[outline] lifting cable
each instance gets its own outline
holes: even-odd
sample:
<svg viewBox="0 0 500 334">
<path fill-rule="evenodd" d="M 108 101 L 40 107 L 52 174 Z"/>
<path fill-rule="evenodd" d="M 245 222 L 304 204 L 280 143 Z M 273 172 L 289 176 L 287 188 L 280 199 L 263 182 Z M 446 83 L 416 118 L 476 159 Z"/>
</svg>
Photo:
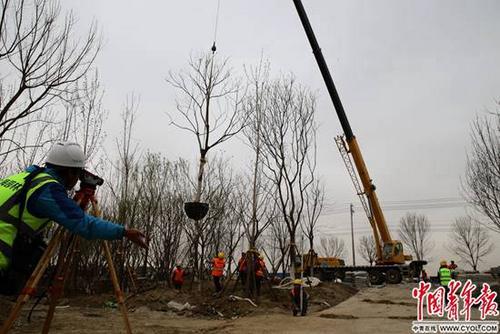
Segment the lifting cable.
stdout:
<svg viewBox="0 0 500 334">
<path fill-rule="evenodd" d="M 215 20 L 214 35 L 213 40 L 213 44 L 211 48 L 212 54 L 214 54 L 216 50 L 216 43 L 218 26 L 220 7 L 220 0 L 218 0 L 217 4 L 217 8 Z"/>
<path fill-rule="evenodd" d="M 210 61 L 210 65 L 209 82 L 208 81 L 209 89 L 212 90 L 213 89 L 213 85 L 212 78 L 214 67 L 214 61 L 216 49 L 216 42 L 218 26 L 219 13 L 220 9 L 220 0 L 218 0 L 215 21 L 214 32 L 213 43 L 211 49 L 212 52 Z M 208 122 L 209 115 L 209 111 L 210 95 L 207 95 L 206 108 L 206 115 L 204 119 L 204 122 Z M 210 131 L 208 131 L 208 126 L 206 127 L 205 140 L 206 145 L 205 149 L 209 148 L 208 147 L 208 138 Z"/>
</svg>

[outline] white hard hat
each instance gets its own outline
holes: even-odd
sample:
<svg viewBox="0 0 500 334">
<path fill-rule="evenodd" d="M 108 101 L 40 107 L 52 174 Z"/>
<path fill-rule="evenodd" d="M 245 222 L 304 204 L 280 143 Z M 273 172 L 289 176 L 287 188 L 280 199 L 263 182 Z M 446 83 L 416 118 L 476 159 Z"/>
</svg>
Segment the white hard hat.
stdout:
<svg viewBox="0 0 500 334">
<path fill-rule="evenodd" d="M 77 143 L 71 142 L 61 141 L 57 141 L 52 147 L 49 152 L 47 157 L 46 162 L 57 166 L 81 168 L 85 168 L 85 164 L 86 158 L 84 153 L 81 147 Z"/>
</svg>

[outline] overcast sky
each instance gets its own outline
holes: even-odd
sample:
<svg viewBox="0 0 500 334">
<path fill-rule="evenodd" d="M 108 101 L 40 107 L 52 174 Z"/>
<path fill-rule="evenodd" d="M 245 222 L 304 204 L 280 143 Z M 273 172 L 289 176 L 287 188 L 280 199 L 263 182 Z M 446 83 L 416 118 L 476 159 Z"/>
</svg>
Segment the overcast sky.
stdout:
<svg viewBox="0 0 500 334">
<path fill-rule="evenodd" d="M 427 215 L 433 227 L 436 246 L 432 255 L 432 272 L 441 258 L 455 258 L 444 248 L 451 221 L 466 212 L 460 189 L 460 178 L 464 175 L 470 123 L 476 115 L 495 108 L 495 101 L 500 99 L 500 1 L 488 1 L 364 1 L 304 0 L 303 2 L 329 67 L 381 201 L 394 238 L 398 238 L 396 228 L 401 216 L 410 211 Z M 74 11 L 79 18 L 79 27 L 83 29 L 95 18 L 103 34 L 103 48 L 96 62 L 105 91 L 105 105 L 111 114 L 106 125 L 107 147 L 113 147 L 113 139 L 119 132 L 119 116 L 127 94 L 133 92 L 141 96 L 135 138 L 142 148 L 160 152 L 172 160 L 182 156 L 195 164 L 197 154 L 194 140 L 187 134 L 169 125 L 167 113 L 175 107 L 175 92 L 165 81 L 168 72 L 184 68 L 190 55 L 209 50 L 213 42 L 217 0 L 152 1 L 84 0 L 64 0 L 63 7 Z M 333 140 L 342 131 L 303 30 L 291 0 L 220 0 L 217 48 L 219 55 L 230 58 L 235 71 L 242 72 L 242 66 L 256 64 L 262 54 L 269 59 L 274 74 L 293 72 L 301 83 L 309 87 L 318 96 L 318 171 L 324 181 L 328 203 L 321 221 L 320 232 L 344 238 L 350 250 L 348 205 L 352 202 L 359 207 L 352 185 Z M 243 169 L 251 163 L 238 139 L 224 143 L 221 148 L 237 169 Z M 370 232 L 366 218 L 358 208 L 354 218 L 357 236 Z M 480 268 L 500 265 L 500 235 L 494 234 L 497 249 Z"/>
</svg>

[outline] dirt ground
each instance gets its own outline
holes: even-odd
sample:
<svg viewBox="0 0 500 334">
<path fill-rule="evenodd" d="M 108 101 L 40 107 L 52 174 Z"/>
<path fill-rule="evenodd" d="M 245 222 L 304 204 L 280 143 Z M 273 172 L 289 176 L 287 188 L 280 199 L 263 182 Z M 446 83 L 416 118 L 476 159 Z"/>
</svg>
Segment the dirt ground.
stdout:
<svg viewBox="0 0 500 334">
<path fill-rule="evenodd" d="M 228 299 L 231 289 L 221 298 L 213 297 L 208 289 L 201 292 L 178 294 L 171 290 L 158 288 L 128 299 L 130 321 L 134 333 L 263 333 L 267 331 L 275 333 L 409 333 L 412 320 L 416 320 L 416 301 L 411 298 L 411 290 L 416 284 L 402 284 L 377 288 L 363 288 L 358 292 L 354 288 L 341 284 L 328 283 L 307 290 L 311 293 L 311 310 L 306 317 L 294 317 L 290 315 L 287 291 L 272 289 L 276 299 L 271 296 L 270 288 L 259 301 L 257 308 L 244 301 L 232 301 Z M 64 306 L 56 310 L 51 333 L 124 333 L 123 321 L 118 310 L 114 308 L 103 306 L 112 299 L 108 294 L 96 296 L 72 298 L 65 301 Z M 26 323 L 26 310 L 11 333 L 39 333 L 44 319 L 46 306 L 41 306 L 34 312 L 31 323 Z M 197 306 L 190 311 L 174 312 L 166 306 L 169 300 Z M 473 318 L 478 319 L 478 311 L 473 309 Z M 5 300 L 0 312 L 4 313 L 6 305 Z M 234 295 L 241 295 L 241 291 L 236 290 Z"/>
<path fill-rule="evenodd" d="M 258 316 L 281 315 L 285 318 L 290 318 L 290 309 L 289 290 L 275 289 L 268 286 L 262 286 L 262 296 L 256 301 L 257 307 L 247 301 L 235 300 L 230 296 L 244 296 L 241 287 L 228 286 L 222 296 L 214 296 L 212 284 L 207 283 L 205 288 L 200 291 L 195 286 L 190 292 L 187 288 L 180 293 L 164 286 L 126 297 L 130 320 L 134 333 L 194 333 L 219 332 L 230 327 L 233 322 L 246 318 L 253 318 Z M 116 307 L 115 298 L 110 293 L 90 296 L 81 296 L 61 299 L 52 324 L 51 333 L 117 333 L 124 332 L 122 315 Z M 359 290 L 343 284 L 323 283 L 319 287 L 305 288 L 311 296 L 310 313 L 313 314 L 338 304 L 355 294 Z M 27 303 L 12 333 L 40 333 L 48 306 L 44 302 L 37 306 L 31 316 L 31 321 L 27 322 L 27 316 L 34 302 Z M 14 299 L 2 298 L 0 302 L 0 321 L 4 320 L 13 304 Z M 181 311 L 174 310 L 168 305 L 171 301 L 191 307 Z"/>
</svg>

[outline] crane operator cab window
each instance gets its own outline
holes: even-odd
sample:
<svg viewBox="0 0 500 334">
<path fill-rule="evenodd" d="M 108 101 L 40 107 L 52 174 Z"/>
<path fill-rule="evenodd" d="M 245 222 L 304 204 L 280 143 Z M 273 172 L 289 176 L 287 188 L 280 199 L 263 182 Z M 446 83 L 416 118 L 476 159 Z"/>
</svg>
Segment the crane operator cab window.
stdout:
<svg viewBox="0 0 500 334">
<path fill-rule="evenodd" d="M 392 258 L 393 248 L 393 244 L 387 243 L 385 243 L 383 249 L 383 258 L 387 260 Z"/>
<path fill-rule="evenodd" d="M 402 254 L 403 250 L 403 247 L 401 243 L 399 242 L 395 244 L 394 255 L 396 256 L 400 254 Z"/>
</svg>

